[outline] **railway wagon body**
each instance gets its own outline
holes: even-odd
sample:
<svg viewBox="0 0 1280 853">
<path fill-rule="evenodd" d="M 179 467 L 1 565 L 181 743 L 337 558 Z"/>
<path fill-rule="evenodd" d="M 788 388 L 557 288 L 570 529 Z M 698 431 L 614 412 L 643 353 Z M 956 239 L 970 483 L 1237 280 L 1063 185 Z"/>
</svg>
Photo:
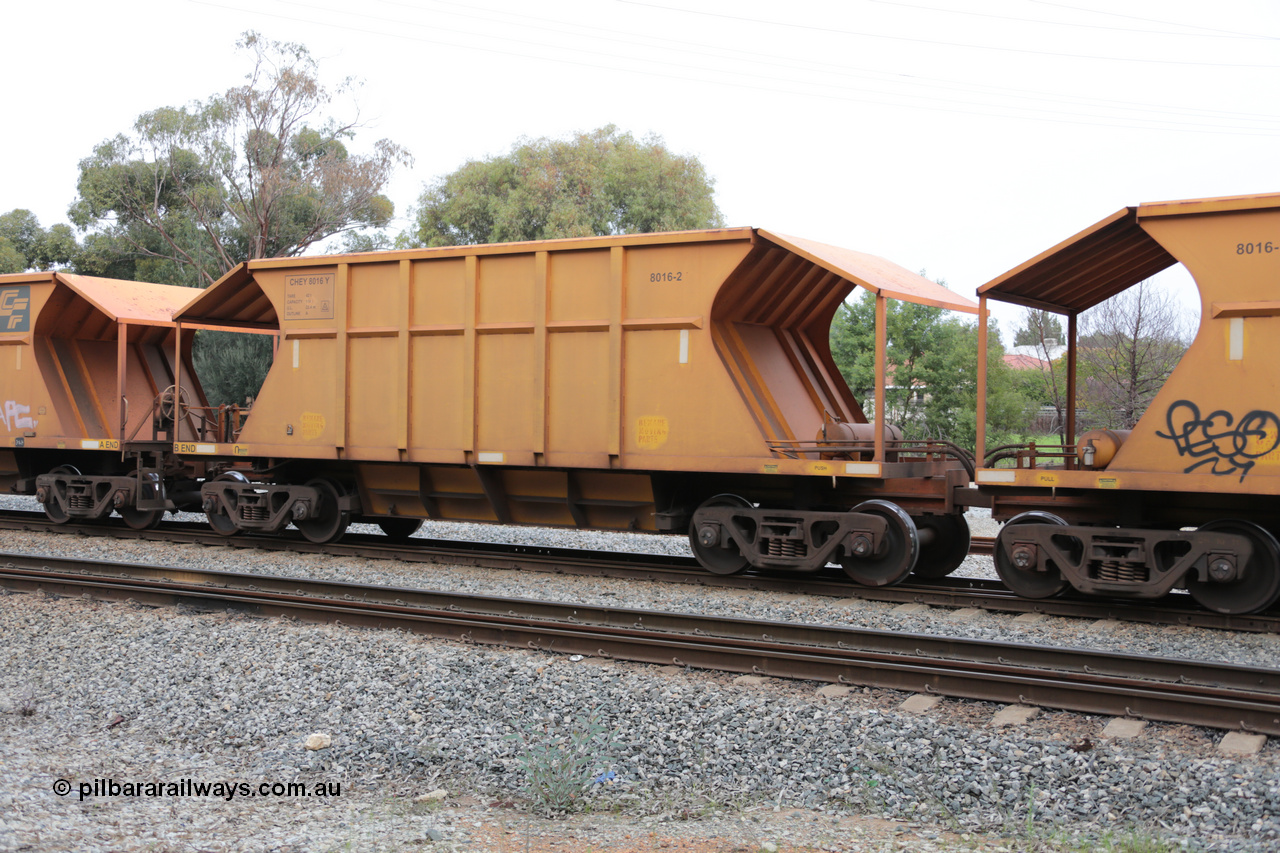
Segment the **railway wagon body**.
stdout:
<svg viewBox="0 0 1280 853">
<path fill-rule="evenodd" d="M 1123 209 L 979 289 L 983 315 L 989 298 L 1068 315 L 1068 443 L 1063 447 L 997 448 L 976 473 L 976 482 L 991 501 L 995 518 L 1008 521 L 996 544 L 996 568 L 1008 587 L 1027 597 L 1049 597 L 1069 586 L 1094 594 L 1157 598 L 1175 587 L 1186 587 L 1205 606 L 1227 613 L 1251 613 L 1272 605 L 1280 592 L 1280 390 L 1280 194 L 1145 204 Z M 1193 341 L 1132 431 L 1090 430 L 1076 438 L 1077 314 L 1180 261 L 1191 274 L 1200 293 L 1200 324 Z M 1000 458 L 1013 459 L 1014 468 L 995 466 Z"/>
<path fill-rule="evenodd" d="M 909 573 L 921 548 L 957 554 L 969 541 L 953 494 L 968 482 L 963 455 L 945 446 L 904 444 L 888 425 L 871 425 L 831 359 L 827 336 L 836 309 L 856 285 L 878 294 L 973 312 L 973 303 L 880 258 L 761 230 L 729 229 L 247 262 L 239 266 L 175 315 L 177 324 L 278 333 L 277 357 L 243 426 L 225 441 L 175 446 L 227 469 L 202 487 L 204 509 L 219 530 L 276 530 L 291 522 L 314 540 L 334 538 L 354 517 L 378 522 L 391 534 L 406 534 L 427 518 L 687 533 L 704 564 L 715 571 L 735 572 L 749 564 L 810 571 L 837 559 L 864 583 L 889 583 Z M 880 375 L 883 388 L 883 314 L 881 310 Z"/>
<path fill-rule="evenodd" d="M 5 483 L 12 491 L 38 495 L 52 519 L 63 522 L 71 517 L 102 518 L 117 510 L 133 527 L 154 524 L 165 511 L 154 485 L 162 476 L 170 478 L 172 496 L 198 504 L 197 471 L 181 469 L 171 453 L 173 441 L 198 437 L 193 424 L 175 424 L 173 417 L 176 345 L 173 313 L 192 299 L 192 289 L 51 272 L 0 276 L 0 398 L 3 402 L 0 465 Z M 198 384 L 187 389 L 188 399 L 202 401 Z"/>
</svg>

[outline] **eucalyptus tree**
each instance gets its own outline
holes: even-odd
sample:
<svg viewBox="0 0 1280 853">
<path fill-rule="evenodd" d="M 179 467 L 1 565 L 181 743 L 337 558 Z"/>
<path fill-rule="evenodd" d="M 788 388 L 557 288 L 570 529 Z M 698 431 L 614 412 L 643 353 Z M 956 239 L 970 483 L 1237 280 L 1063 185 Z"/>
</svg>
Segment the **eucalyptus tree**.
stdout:
<svg viewBox="0 0 1280 853">
<path fill-rule="evenodd" d="M 507 154 L 468 162 L 426 187 L 419 199 L 412 229 L 399 239 L 407 247 L 457 245 L 722 227 L 724 220 L 714 200 L 714 183 L 697 157 L 672 153 L 660 137 L 651 135 L 640 140 L 610 125 L 566 139 L 520 139 Z"/>
<path fill-rule="evenodd" d="M 0 216 L 0 273 L 16 273 L 31 270 L 46 270 L 65 267 L 72 263 L 79 249 L 73 230 L 67 224 L 56 224 L 46 229 L 41 226 L 35 214 L 27 209 L 15 209 Z"/>
<path fill-rule="evenodd" d="M 320 80 L 318 66 L 304 45 L 271 41 L 248 31 L 236 45 L 251 55 L 254 62 L 245 82 L 201 102 L 157 108 L 138 117 L 130 131 L 101 142 L 79 165 L 78 197 L 69 212 L 76 225 L 109 242 L 116 254 L 134 260 L 145 274 L 173 282 L 206 285 L 245 259 L 294 256 L 329 238 L 358 229 L 385 226 L 393 216 L 393 205 L 382 192 L 396 167 L 411 162 L 407 150 L 384 138 L 373 143 L 370 152 L 356 155 L 348 147 L 359 129 L 358 118 L 335 118 L 327 113 L 336 98 L 350 93 L 354 85 L 348 78 L 330 90 Z M 110 257 L 107 246 L 99 246 L 99 255 Z"/>
<path fill-rule="evenodd" d="M 206 287 L 243 260 L 297 255 L 328 239 L 388 225 L 395 209 L 383 191 L 396 168 L 412 162 L 408 151 L 387 139 L 376 140 L 363 154 L 351 149 L 359 126 L 358 115 L 340 118 L 330 114 L 337 99 L 351 94 L 355 85 L 349 78 L 330 88 L 321 81 L 318 66 L 304 45 L 268 40 L 248 31 L 236 45 L 253 58 L 245 82 L 200 102 L 158 108 L 138 116 L 130 131 L 101 142 L 79 165 L 78 197 L 69 211 L 72 221 L 87 232 L 76 268 L 87 273 L 165 283 Z M 270 342 L 247 335 L 231 346 L 202 331 L 195 361 L 210 391 L 211 402 L 238 402 L 255 393 L 269 366 Z"/>
</svg>

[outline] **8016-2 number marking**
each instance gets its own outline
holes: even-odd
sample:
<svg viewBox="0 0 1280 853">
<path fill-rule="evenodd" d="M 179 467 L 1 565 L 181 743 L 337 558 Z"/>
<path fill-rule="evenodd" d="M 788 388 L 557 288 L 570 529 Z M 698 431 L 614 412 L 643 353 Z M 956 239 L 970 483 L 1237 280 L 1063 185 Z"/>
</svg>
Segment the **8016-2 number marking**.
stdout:
<svg viewBox="0 0 1280 853">
<path fill-rule="evenodd" d="M 675 282 L 682 281 L 682 272 L 656 272 L 650 274 L 650 282 Z"/>
<path fill-rule="evenodd" d="M 1236 247 L 1236 255 L 1267 254 L 1277 251 L 1277 247 L 1270 241 L 1265 242 L 1247 243 L 1239 243 Z"/>
</svg>

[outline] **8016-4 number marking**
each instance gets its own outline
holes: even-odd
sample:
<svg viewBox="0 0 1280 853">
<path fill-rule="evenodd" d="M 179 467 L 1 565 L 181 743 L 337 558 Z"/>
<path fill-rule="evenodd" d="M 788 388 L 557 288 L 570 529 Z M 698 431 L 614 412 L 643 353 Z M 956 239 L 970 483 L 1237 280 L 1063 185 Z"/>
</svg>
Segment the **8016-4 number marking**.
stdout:
<svg viewBox="0 0 1280 853">
<path fill-rule="evenodd" d="M 675 282 L 682 281 L 682 272 L 656 272 L 650 274 L 650 282 Z"/>
<path fill-rule="evenodd" d="M 1236 251 L 1236 255 L 1267 254 L 1271 253 L 1277 249 L 1271 241 L 1264 242 L 1246 243 L 1241 243 L 1237 244 Z"/>
</svg>

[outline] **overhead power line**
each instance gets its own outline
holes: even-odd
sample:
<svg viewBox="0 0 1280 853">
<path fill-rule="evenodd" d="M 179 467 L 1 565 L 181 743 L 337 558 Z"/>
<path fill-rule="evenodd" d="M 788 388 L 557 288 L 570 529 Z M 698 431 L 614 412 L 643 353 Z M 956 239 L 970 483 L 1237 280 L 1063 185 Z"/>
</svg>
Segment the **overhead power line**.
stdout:
<svg viewBox="0 0 1280 853">
<path fill-rule="evenodd" d="M 823 65 L 819 81 L 758 73 L 763 58 L 754 52 L 737 51 L 753 70 L 731 70 L 685 62 L 665 62 L 663 67 L 682 71 L 665 72 L 627 66 L 626 62 L 647 62 L 651 57 L 630 56 L 620 52 L 532 42 L 527 38 L 497 35 L 491 28 L 479 31 L 411 21 L 281 0 L 286 5 L 305 5 L 312 14 L 306 18 L 267 11 L 261 7 L 246 9 L 208 0 L 189 0 L 200 5 L 372 35 L 543 62 L 692 83 L 742 89 L 768 95 L 801 96 L 946 113 L 1093 126 L 1216 134 L 1280 136 L 1280 119 L 1270 116 L 1160 106 L 1075 96 L 1052 95 L 901 74 Z M 670 51 L 688 55 L 687 45 L 721 52 L 712 59 L 722 60 L 725 50 L 681 41 Z M 774 57 L 790 71 L 813 71 L 811 64 Z M 873 80 L 874 86 L 855 86 L 831 81 L 833 76 Z M 651 50 L 655 45 L 612 36 L 611 41 Z M 481 45 L 441 38 L 441 34 L 483 39 Z M 351 23 L 351 19 L 394 26 L 390 31 Z M 336 24 L 316 17 L 315 11 L 327 12 L 344 19 Z M 579 37 L 543 23 L 536 29 Z M 539 48 L 551 48 L 558 52 L 553 57 L 535 52 Z M 430 29 L 431 37 L 408 32 L 413 28 Z M 514 44 L 517 49 L 497 48 L 498 43 Z M 1002 104 L 1001 99 L 1026 102 Z M 532 27 L 519 24 L 524 34 Z M 968 96 L 958 99 L 951 91 Z M 615 30 L 599 30 L 616 36 Z"/>
<path fill-rule="evenodd" d="M 1211 28 L 1202 26 L 1129 15 L 1107 10 L 1093 9 L 1060 3 L 1049 0 L 1026 0 L 1026 2 L 1052 7 L 1098 15 L 1158 24 L 1201 30 L 1205 35 L 1216 34 L 1226 37 L 1236 37 L 1253 39 L 1276 40 L 1280 37 L 1273 35 L 1267 35 Z"/>
<path fill-rule="evenodd" d="M 776 28 L 784 28 L 877 39 L 977 50 L 1110 62 L 1231 68 L 1270 69 L 1280 68 L 1278 64 L 1234 63 L 1208 62 L 1193 60 L 1154 59 L 1125 56 L 1105 56 L 1070 53 L 994 45 L 987 45 L 867 32 L 757 18 L 671 6 L 639 0 L 617 0 L 625 4 L 656 9 L 683 15 L 708 17 L 749 23 Z"/>
<path fill-rule="evenodd" d="M 1099 11 L 1041 0 L 1026 0 L 1034 3 L 1089 14 L 1105 15 L 1167 26 L 1195 29 L 1202 32 L 1180 32 L 1112 26 L 1017 16 L 902 2 L 898 0 L 863 0 L 866 2 L 889 6 L 923 10 L 942 13 L 1049 26 L 1179 37 L 1214 39 L 1274 40 L 1275 36 L 1205 28 L 1197 26 Z"/>
</svg>

